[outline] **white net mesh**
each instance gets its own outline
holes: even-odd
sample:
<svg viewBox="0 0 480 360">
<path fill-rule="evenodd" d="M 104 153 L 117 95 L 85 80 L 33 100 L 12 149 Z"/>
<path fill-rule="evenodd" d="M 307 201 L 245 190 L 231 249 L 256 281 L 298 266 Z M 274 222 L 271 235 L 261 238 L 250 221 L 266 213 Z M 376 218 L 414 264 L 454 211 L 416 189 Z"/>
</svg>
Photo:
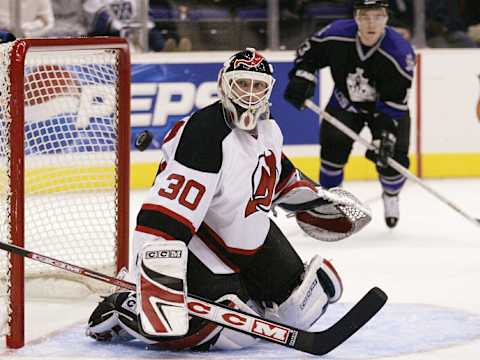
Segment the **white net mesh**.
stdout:
<svg viewBox="0 0 480 360">
<path fill-rule="evenodd" d="M 84 267 L 113 274 L 116 261 L 117 212 L 118 116 L 118 52 L 109 50 L 75 50 L 46 52 L 27 52 L 24 72 L 25 116 L 24 133 L 25 173 L 25 248 Z M 10 139 L 10 125 L 15 119 L 10 118 L 10 82 L 9 73 L 11 45 L 1 45 L 0 54 L 0 239 L 10 243 L 10 195 L 15 184 L 10 184 L 9 169 L 11 160 Z M 50 266 L 25 259 L 26 279 L 50 279 L 42 285 L 33 287 L 43 291 L 36 296 L 80 296 L 69 287 L 66 293 L 51 283 L 51 278 L 70 278 L 69 274 Z M 9 274 L 8 253 L 0 251 L 0 298 L 4 302 L 2 311 L 8 312 Z M 86 279 L 71 275 L 72 279 L 82 281 Z M 95 282 L 88 282 L 87 287 L 95 286 Z"/>
</svg>

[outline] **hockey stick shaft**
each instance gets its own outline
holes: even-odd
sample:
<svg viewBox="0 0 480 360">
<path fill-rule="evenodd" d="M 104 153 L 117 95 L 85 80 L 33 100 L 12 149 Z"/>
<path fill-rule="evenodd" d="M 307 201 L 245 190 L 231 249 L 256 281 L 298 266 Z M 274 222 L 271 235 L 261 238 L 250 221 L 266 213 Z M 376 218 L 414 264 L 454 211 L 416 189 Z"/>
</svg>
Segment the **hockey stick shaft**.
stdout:
<svg viewBox="0 0 480 360">
<path fill-rule="evenodd" d="M 480 219 L 471 216 L 454 203 L 445 197 L 437 191 L 429 186 L 423 181 L 395 160 L 390 157 L 387 160 L 387 164 L 398 172 L 417 184 L 458 213 L 471 222 L 480 227 Z M 359 135 L 350 128 L 328 113 L 324 111 L 321 111 L 320 107 L 318 106 L 310 100 L 305 100 L 305 106 L 320 116 L 326 121 L 351 138 L 365 146 L 369 150 L 378 151 L 377 147 Z"/>
<path fill-rule="evenodd" d="M 202 318 L 220 325 L 267 341 L 312 354 L 320 355 L 328 353 L 346 340 L 371 319 L 383 306 L 388 298 L 380 288 L 373 288 L 345 315 L 336 323 L 329 328 L 319 332 L 310 332 L 301 330 L 265 319 L 259 316 L 237 310 L 191 294 L 187 294 L 187 306 L 190 315 Z M 133 291 L 137 290 L 136 285 L 132 283 L 50 257 L 33 252 L 12 244 L 0 242 L 0 249 L 83 276 L 85 276 L 113 285 Z"/>
</svg>

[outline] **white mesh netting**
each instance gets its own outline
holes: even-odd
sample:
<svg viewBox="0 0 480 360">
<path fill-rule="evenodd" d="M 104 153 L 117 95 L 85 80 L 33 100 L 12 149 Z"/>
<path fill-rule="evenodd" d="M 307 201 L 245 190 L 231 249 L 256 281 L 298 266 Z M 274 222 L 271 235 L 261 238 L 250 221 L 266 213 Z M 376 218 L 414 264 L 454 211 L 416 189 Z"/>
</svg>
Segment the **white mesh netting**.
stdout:
<svg viewBox="0 0 480 360">
<path fill-rule="evenodd" d="M 83 50 L 28 52 L 25 63 L 24 101 L 25 205 L 25 248 L 84 267 L 113 274 L 116 258 L 117 175 L 118 103 L 117 97 L 118 55 L 116 51 L 104 50 L 87 51 Z M 9 169 L 11 160 L 9 131 L 11 122 L 16 120 L 10 117 L 10 85 L 12 80 L 9 75 L 11 45 L 0 45 L 0 240 L 10 242 L 10 208 L 9 201 L 14 184 L 10 183 Z M 41 279 L 41 283 L 31 287 L 42 291 L 35 296 L 79 296 L 75 286 L 69 286 L 65 293 L 51 282 L 53 278 L 70 278 L 69 274 L 47 265 L 25 259 L 26 279 Z M 8 310 L 9 274 L 8 253 L 0 250 L 0 298 Z M 73 280 L 86 280 L 72 274 Z M 95 282 L 88 282 L 87 287 L 95 286 Z"/>
</svg>

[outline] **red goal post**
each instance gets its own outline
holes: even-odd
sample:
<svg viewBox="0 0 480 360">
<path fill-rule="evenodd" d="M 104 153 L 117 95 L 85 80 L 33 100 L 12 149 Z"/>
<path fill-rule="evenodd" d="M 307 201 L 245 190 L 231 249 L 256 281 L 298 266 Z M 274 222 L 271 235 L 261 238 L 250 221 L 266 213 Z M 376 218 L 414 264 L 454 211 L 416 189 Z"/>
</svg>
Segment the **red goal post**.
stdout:
<svg viewBox="0 0 480 360">
<path fill-rule="evenodd" d="M 114 274 L 122 267 L 128 265 L 129 177 L 130 131 L 130 61 L 128 45 L 124 39 L 102 37 L 98 38 L 22 39 L 0 46 L 0 241 L 11 243 L 83 266 L 87 266 Z M 18 348 L 24 345 L 25 280 L 32 278 L 63 278 L 64 274 L 24 262 L 22 256 L 0 253 L 0 307 L 0 334 L 7 336 L 7 347 Z"/>
</svg>

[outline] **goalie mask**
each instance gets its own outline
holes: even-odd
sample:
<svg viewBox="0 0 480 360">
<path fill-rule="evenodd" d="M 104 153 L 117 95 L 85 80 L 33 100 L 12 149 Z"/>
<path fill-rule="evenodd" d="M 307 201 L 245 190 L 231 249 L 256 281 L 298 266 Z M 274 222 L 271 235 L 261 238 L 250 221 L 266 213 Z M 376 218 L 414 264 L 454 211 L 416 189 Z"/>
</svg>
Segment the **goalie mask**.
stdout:
<svg viewBox="0 0 480 360">
<path fill-rule="evenodd" d="M 255 129 L 259 120 L 269 119 L 269 100 L 275 80 L 272 75 L 273 69 L 266 59 L 253 48 L 248 48 L 235 54 L 225 63 L 223 68 L 219 71 L 218 82 L 219 94 L 225 113 L 226 120 L 230 127 L 236 127 L 243 130 L 250 131 Z"/>
</svg>

